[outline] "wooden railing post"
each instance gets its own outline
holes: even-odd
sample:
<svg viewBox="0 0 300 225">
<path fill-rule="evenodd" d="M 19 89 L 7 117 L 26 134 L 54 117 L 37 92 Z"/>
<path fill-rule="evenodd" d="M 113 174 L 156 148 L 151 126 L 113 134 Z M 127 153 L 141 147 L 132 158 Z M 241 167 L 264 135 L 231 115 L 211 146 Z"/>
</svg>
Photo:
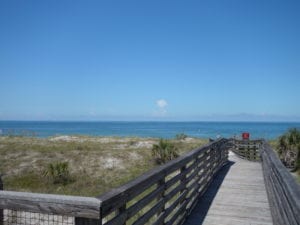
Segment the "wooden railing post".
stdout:
<svg viewBox="0 0 300 225">
<path fill-rule="evenodd" d="M 75 217 L 75 225 L 102 225 L 101 222 L 102 222 L 101 219 L 91 219 L 87 218 Z"/>
<path fill-rule="evenodd" d="M 163 215 L 165 211 L 167 206 L 167 202 L 164 200 L 164 205 L 160 211 L 159 209 L 157 213 L 156 214 L 157 218 L 159 218 L 161 219 L 156 222 L 156 225 L 160 225 L 164 224 L 164 220 L 165 218 L 161 215 Z M 159 195 L 158 194 L 157 201 L 161 200 L 159 199 L 165 199 L 166 186 L 164 185 L 166 184 L 165 177 L 163 178 L 162 179 L 158 181 L 158 187 L 156 188 L 159 188 L 163 186 L 164 187 L 164 191 Z"/>
<path fill-rule="evenodd" d="M 2 207 L 0 210 L 0 225 L 3 225 L 4 223 L 4 215 Z M 2 175 L 0 173 L 0 191 L 4 190 L 3 189 Z"/>
</svg>

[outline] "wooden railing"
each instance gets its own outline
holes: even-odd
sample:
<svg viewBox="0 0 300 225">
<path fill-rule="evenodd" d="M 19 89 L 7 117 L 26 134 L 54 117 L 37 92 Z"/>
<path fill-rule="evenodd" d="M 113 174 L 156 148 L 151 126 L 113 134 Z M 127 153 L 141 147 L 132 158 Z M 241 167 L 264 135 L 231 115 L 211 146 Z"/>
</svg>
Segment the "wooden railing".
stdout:
<svg viewBox="0 0 300 225">
<path fill-rule="evenodd" d="M 274 225 L 300 225 L 300 188 L 291 174 L 284 166 L 274 151 L 265 140 L 240 140 L 230 139 L 230 143 L 232 143 L 232 151 L 242 158 L 253 161 L 261 161 L 262 165 L 264 178 L 272 215 Z"/>
<path fill-rule="evenodd" d="M 260 153 L 261 154 L 261 158 L 263 170 L 264 178 L 268 195 L 273 221 L 275 225 L 300 225 L 300 187 L 290 173 L 284 166 L 268 143 L 263 141 Z"/>
<path fill-rule="evenodd" d="M 101 200 L 94 198 L 59 195 L 39 194 L 22 192 L 4 191 L 0 191 L 0 225 L 13 224 L 11 225 L 26 224 L 52 224 L 69 225 L 76 224 L 74 225 L 100 224 L 100 212 Z"/>
<path fill-rule="evenodd" d="M 227 140 L 222 139 L 190 152 L 172 161 L 149 172 L 129 183 L 99 197 L 102 202 L 102 209 L 103 224 L 109 225 L 118 224 L 132 224 L 136 225 L 145 224 L 148 222 L 155 225 L 164 224 L 170 225 L 182 223 L 189 214 L 197 202 L 197 198 L 203 194 L 213 178 L 215 174 L 227 161 L 228 154 L 226 146 Z"/>
<path fill-rule="evenodd" d="M 263 141 L 262 139 L 254 140 L 246 140 L 230 139 L 231 144 L 232 142 L 232 148 L 230 149 L 240 157 L 251 161 L 260 161 L 260 149 Z"/>
<path fill-rule="evenodd" d="M 208 187 L 217 171 L 228 161 L 228 149 L 226 145 L 229 141 L 225 139 L 220 139 L 190 152 L 151 171 L 124 185 L 96 198 L 91 198 L 68 196 L 28 193 L 20 192 L 0 191 L 0 216 L 4 214 L 0 224 L 44 224 L 40 221 L 45 221 L 49 220 L 47 224 L 55 224 L 66 225 L 70 224 L 81 225 L 101 225 L 99 224 L 112 225 L 131 224 L 138 225 L 150 223 L 155 225 L 164 224 L 170 225 L 177 224 L 181 224 L 190 213 L 197 202 L 198 197 L 202 195 Z M 10 218 L 16 222 L 9 222 Z M 55 222 L 59 220 L 59 224 Z"/>
</svg>

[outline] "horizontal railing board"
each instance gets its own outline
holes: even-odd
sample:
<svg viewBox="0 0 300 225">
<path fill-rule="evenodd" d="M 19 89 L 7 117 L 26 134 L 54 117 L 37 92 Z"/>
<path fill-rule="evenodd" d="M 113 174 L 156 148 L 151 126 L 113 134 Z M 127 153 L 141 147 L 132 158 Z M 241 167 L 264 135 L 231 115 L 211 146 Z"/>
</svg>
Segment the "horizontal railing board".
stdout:
<svg viewBox="0 0 300 225">
<path fill-rule="evenodd" d="M 165 218 L 167 218 L 171 213 L 178 205 L 178 204 L 182 203 L 185 199 L 188 192 L 187 190 L 183 190 L 180 194 L 178 198 L 166 209 L 164 215 L 165 213 Z"/>
<path fill-rule="evenodd" d="M 154 206 L 142 216 L 135 222 L 134 221 L 133 225 L 142 225 L 144 224 L 153 216 L 159 211 L 161 211 L 164 207 L 164 203 L 165 203 L 164 199 L 162 199 L 158 202 L 157 202 L 155 206 Z"/>
<path fill-rule="evenodd" d="M 169 221 L 167 221 L 166 225 L 173 225 L 175 220 L 180 216 L 180 214 L 184 212 L 185 210 L 186 212 L 186 206 L 188 203 L 186 199 L 180 206 L 176 213 L 171 217 Z"/>
<path fill-rule="evenodd" d="M 262 145 L 263 141 L 262 139 L 252 140 L 245 140 L 229 139 L 232 144 L 232 146 L 231 150 L 238 156 L 243 159 L 249 160 L 252 161 L 260 161 L 260 146 Z"/>
<path fill-rule="evenodd" d="M 101 201 L 95 198 L 60 195 L 44 194 L 40 194 L 23 192 L 5 191 L 0 191 L 0 208 L 7 209 L 24 211 L 42 213 L 43 213 L 72 216 L 77 217 L 92 218 L 96 219 L 100 218 L 100 213 Z"/>
<path fill-rule="evenodd" d="M 129 218 L 135 215 L 139 210 L 152 201 L 156 198 L 160 196 L 163 192 L 164 191 L 164 187 L 162 186 L 150 193 L 146 196 L 133 205 L 127 209 L 127 218 Z"/>
</svg>

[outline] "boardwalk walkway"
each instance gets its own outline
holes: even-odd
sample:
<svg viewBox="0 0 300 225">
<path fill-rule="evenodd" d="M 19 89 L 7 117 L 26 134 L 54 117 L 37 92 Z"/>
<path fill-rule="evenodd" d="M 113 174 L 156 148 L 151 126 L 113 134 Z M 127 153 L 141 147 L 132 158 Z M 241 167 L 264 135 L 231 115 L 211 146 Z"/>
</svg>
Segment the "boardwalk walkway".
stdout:
<svg viewBox="0 0 300 225">
<path fill-rule="evenodd" d="M 230 152 L 229 157 L 230 163 L 221 170 L 208 189 L 208 190 L 202 197 L 190 216 L 188 218 L 184 225 L 238 225 L 266 225 L 273 224 L 268 200 L 263 177 L 261 164 L 257 162 L 252 162 L 238 158 L 237 156 Z"/>
</svg>

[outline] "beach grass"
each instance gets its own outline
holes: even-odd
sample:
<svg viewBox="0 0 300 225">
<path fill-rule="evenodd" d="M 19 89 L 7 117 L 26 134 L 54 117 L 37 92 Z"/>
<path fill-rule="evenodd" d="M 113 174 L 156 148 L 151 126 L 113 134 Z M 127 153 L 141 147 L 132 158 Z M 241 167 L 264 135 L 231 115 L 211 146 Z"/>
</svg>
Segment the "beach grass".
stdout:
<svg viewBox="0 0 300 225">
<path fill-rule="evenodd" d="M 5 190 L 35 192 L 57 194 L 88 196 L 97 196 L 113 188 L 121 185 L 139 176 L 157 165 L 151 151 L 153 145 L 158 143 L 160 139 L 152 138 L 126 137 L 105 137 L 83 136 L 60 136 L 45 138 L 29 137 L 7 136 L 2 136 L 0 139 L 0 171 L 1 172 Z M 68 176 L 70 176 L 69 182 L 64 183 L 54 182 L 49 176 L 45 176 L 49 165 L 62 164 L 65 163 L 68 165 Z M 178 147 L 179 155 L 207 143 L 206 139 L 191 138 L 190 137 L 183 139 L 172 139 L 169 141 Z"/>
</svg>

